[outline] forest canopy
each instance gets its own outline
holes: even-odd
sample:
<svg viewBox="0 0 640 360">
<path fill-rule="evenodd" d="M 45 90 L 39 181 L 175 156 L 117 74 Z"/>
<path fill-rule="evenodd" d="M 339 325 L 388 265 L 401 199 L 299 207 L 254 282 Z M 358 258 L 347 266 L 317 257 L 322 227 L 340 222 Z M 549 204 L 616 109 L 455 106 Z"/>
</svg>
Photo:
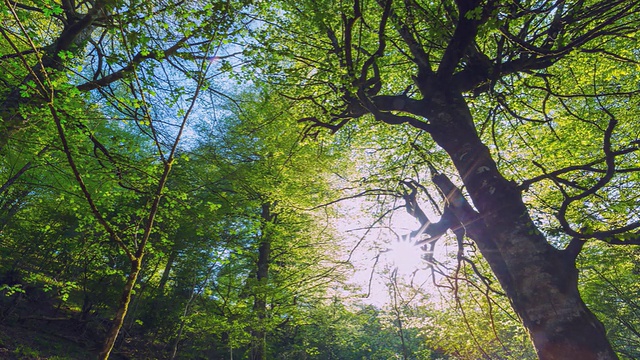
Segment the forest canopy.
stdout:
<svg viewBox="0 0 640 360">
<path fill-rule="evenodd" d="M 0 14 L 0 355 L 26 358 L 343 359 L 635 359 L 640 357 L 640 307 L 637 301 L 640 269 L 640 100 L 640 3 L 630 0 L 476 0 L 276 1 L 2 0 Z"/>
</svg>

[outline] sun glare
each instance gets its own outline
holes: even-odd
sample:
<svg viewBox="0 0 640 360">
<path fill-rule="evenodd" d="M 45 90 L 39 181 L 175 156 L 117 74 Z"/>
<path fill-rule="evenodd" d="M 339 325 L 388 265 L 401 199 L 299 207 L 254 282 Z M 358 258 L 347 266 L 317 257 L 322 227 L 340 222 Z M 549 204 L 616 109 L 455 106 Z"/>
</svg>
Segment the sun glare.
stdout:
<svg viewBox="0 0 640 360">
<path fill-rule="evenodd" d="M 388 245 L 388 250 L 384 255 L 389 264 L 398 268 L 398 273 L 409 274 L 420 268 L 424 267 L 424 262 L 422 259 L 423 252 L 420 247 L 415 245 L 415 239 L 410 238 L 410 232 L 419 229 L 420 225 L 413 217 L 405 213 L 396 213 L 391 221 L 391 227 L 393 231 L 397 236 L 396 239 L 390 239 Z"/>
<path fill-rule="evenodd" d="M 367 212 L 362 210 L 365 203 L 361 200 L 355 200 L 350 202 L 341 204 L 344 217 L 344 221 L 339 224 L 339 228 L 348 235 L 345 239 L 345 253 L 354 270 L 350 279 L 351 283 L 362 290 L 362 301 L 379 306 L 383 306 L 389 302 L 389 290 L 388 286 L 390 270 L 395 270 L 399 282 L 413 286 L 423 287 L 422 283 L 430 278 L 424 273 L 416 273 L 417 270 L 423 270 L 427 268 L 427 263 L 421 258 L 425 253 L 409 235 L 420 228 L 420 223 L 405 211 L 400 210 L 393 213 L 392 217 L 383 223 L 372 226 L 373 220 L 366 216 Z M 415 278 L 420 281 L 414 282 Z"/>
<path fill-rule="evenodd" d="M 420 247 L 415 245 L 413 240 L 407 239 L 403 239 L 398 241 L 393 241 L 390 245 L 389 251 L 385 253 L 388 263 L 393 266 L 398 268 L 398 272 L 405 275 L 412 273 L 416 270 L 424 267 L 425 264 L 422 258 L 423 252 Z"/>
</svg>

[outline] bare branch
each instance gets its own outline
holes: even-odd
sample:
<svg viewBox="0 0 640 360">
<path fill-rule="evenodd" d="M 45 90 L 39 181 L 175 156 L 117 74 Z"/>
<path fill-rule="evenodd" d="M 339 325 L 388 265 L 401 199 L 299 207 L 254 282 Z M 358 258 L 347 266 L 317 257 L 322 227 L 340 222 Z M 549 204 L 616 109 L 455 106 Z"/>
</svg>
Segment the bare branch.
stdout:
<svg viewBox="0 0 640 360">
<path fill-rule="evenodd" d="M 183 37 L 172 46 L 160 52 L 152 51 L 145 53 L 144 56 L 142 52 L 137 53 L 130 61 L 127 65 L 116 71 L 108 75 L 102 77 L 98 79 L 94 79 L 83 84 L 78 85 L 77 88 L 82 91 L 90 91 L 110 84 L 121 79 L 126 75 L 135 70 L 136 65 L 137 65 L 148 59 L 153 59 L 157 60 L 168 57 L 177 53 L 178 50 L 185 44 L 189 37 Z M 99 72 L 100 68 L 96 71 Z"/>
<path fill-rule="evenodd" d="M 527 190 L 531 185 L 546 179 L 557 179 L 561 175 L 577 171 L 599 173 L 606 173 L 607 170 L 593 167 L 606 161 L 607 157 L 603 157 L 582 165 L 578 165 L 570 166 L 547 173 L 522 181 L 518 188 L 521 190 Z M 636 145 L 631 145 L 631 146 L 615 151 L 611 151 L 611 156 L 614 157 L 625 155 L 640 150 L 640 146 Z M 640 172 L 640 167 L 634 167 L 632 168 L 616 168 L 615 173 Z"/>
</svg>

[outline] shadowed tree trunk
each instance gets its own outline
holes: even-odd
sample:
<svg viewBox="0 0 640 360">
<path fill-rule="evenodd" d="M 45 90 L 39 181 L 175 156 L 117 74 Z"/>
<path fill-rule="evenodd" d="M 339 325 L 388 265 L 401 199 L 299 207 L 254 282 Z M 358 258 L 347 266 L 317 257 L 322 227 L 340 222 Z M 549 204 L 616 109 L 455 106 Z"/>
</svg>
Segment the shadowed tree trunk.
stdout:
<svg viewBox="0 0 640 360">
<path fill-rule="evenodd" d="M 141 269 L 141 263 L 142 257 L 131 261 L 130 271 L 125 286 L 122 291 L 118 307 L 110 328 L 107 334 L 102 348 L 98 357 L 98 359 L 104 360 L 108 359 L 114 346 L 124 322 L 124 319 L 127 313 L 134 287 Z"/>
<path fill-rule="evenodd" d="M 267 315 L 267 287 L 269 280 L 269 267 L 271 259 L 271 236 L 269 227 L 271 223 L 276 222 L 277 214 L 272 213 L 271 209 L 272 203 L 263 203 L 261 213 L 261 219 L 262 223 L 261 230 L 256 273 L 257 286 L 254 295 L 254 302 L 253 309 L 257 318 L 257 322 L 251 331 L 251 347 L 250 360 L 266 360 L 266 326 L 265 322 Z"/>
<path fill-rule="evenodd" d="M 564 58 L 570 54 L 599 53 L 609 56 L 621 72 L 632 71 L 629 64 L 638 62 L 619 57 L 620 41 L 637 32 L 639 3 L 629 0 L 516 2 L 465 0 L 431 2 L 378 0 L 375 4 L 354 0 L 344 9 L 308 6 L 302 9 L 283 0 L 298 11 L 290 15 L 326 37 L 322 40 L 306 39 L 303 46 L 294 43 L 285 35 L 279 39 L 297 61 L 303 81 L 289 91 L 295 99 L 306 100 L 318 109 L 316 116 L 299 119 L 308 125 L 305 135 L 314 136 L 323 128 L 333 132 L 366 115 L 372 115 L 378 122 L 400 128 L 410 126 L 423 132 L 417 140 L 431 144 L 429 137 L 448 155 L 471 201 L 443 174 L 433 173 L 433 181 L 448 199 L 442 220 L 423 231 L 436 237 L 449 229 L 460 231 L 475 242 L 496 276 L 529 334 L 539 357 L 543 359 L 617 359 L 607 339 L 604 327 L 582 301 L 577 287 L 578 273 L 574 262 L 585 240 L 596 239 L 623 245 L 640 243 L 637 232 L 640 222 L 627 216 L 628 223 L 595 234 L 573 230 L 566 217 L 568 205 L 582 202 L 608 184 L 616 171 L 616 157 L 639 150 L 637 144 L 612 149 L 612 134 L 618 120 L 600 102 L 600 92 L 583 90 L 576 107 L 592 100 L 610 120 L 608 126 L 601 126 L 603 116 L 585 119 L 558 105 L 558 112 L 564 111 L 567 122 L 598 123 L 593 131 L 603 135 L 602 160 L 592 160 L 602 168 L 585 167 L 580 170 L 590 174 L 593 185 L 558 187 L 559 198 L 557 218 L 562 231 L 572 240 L 564 250 L 554 248 L 532 221 L 518 184 L 505 178 L 475 128 L 483 119 L 474 120 L 467 101 L 496 103 L 502 116 L 489 118 L 483 125 L 514 117 L 523 122 L 529 120 L 506 106 L 504 97 L 513 96 L 515 102 L 522 101 L 523 112 L 536 114 L 546 126 L 552 106 L 546 99 L 555 96 L 563 106 L 565 97 L 549 84 L 549 79 L 563 76 L 562 71 L 576 71 Z M 540 79 L 541 86 L 525 84 L 521 88 L 541 96 L 539 108 L 518 97 L 518 83 L 530 78 Z M 326 95 L 312 86 L 304 93 L 306 82 L 328 83 Z M 287 27 L 282 25 L 270 34 L 275 38 Z M 358 123 L 351 131 L 367 133 Z M 500 128 L 515 137 L 518 130 Z M 567 86 L 565 81 L 557 80 L 556 86 Z M 308 49 L 315 46 L 322 50 L 315 53 Z M 564 168 L 560 174 L 576 170 Z M 607 191 L 616 192 L 615 184 Z M 567 93 L 574 94 L 574 89 L 566 89 Z M 603 89 L 610 84 L 603 80 Z"/>
<path fill-rule="evenodd" d="M 160 279 L 158 287 L 156 291 L 159 297 L 164 296 L 165 288 L 167 283 L 169 279 L 170 274 L 175 261 L 176 261 L 179 252 L 176 245 L 174 245 L 169 254 L 161 279 Z"/>
<path fill-rule="evenodd" d="M 436 174 L 433 180 L 447 197 L 449 207 L 465 228 L 467 236 L 474 240 L 491 267 L 510 300 L 514 309 L 529 332 L 540 359 L 613 359 L 618 358 L 607 340 L 604 327 L 583 302 L 577 288 L 578 273 L 574 263 L 576 254 L 572 248 L 558 250 L 549 244 L 533 223 L 515 183 L 506 180 L 498 170 L 487 148 L 480 140 L 473 126 L 471 115 L 461 95 L 452 92 L 442 94 L 429 105 L 429 118 L 432 125 L 431 133 L 435 141 L 446 150 L 456 167 L 477 211 L 468 204 L 458 189 L 443 174 Z"/>
</svg>

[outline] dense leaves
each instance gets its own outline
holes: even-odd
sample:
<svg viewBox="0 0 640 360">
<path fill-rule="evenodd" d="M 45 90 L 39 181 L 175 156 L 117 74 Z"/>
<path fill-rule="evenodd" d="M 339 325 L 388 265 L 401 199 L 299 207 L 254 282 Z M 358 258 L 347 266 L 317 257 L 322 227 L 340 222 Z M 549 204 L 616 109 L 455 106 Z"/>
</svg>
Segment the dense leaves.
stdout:
<svg viewBox="0 0 640 360">
<path fill-rule="evenodd" d="M 70 323 L 60 336 L 110 357 L 111 351 L 135 358 L 326 359 L 549 358 L 637 358 L 640 321 L 637 299 L 640 159 L 638 17 L 637 1 L 289 1 L 77 1 L 4 0 L 0 5 L 0 324 L 25 328 Z M 422 267 L 408 276 L 382 260 L 402 235 L 423 255 Z M 372 259 L 366 285 L 349 278 L 359 258 Z M 355 298 L 375 282 L 383 282 L 382 304 Z M 408 234 L 399 234 L 400 211 L 415 219 Z"/>
</svg>

